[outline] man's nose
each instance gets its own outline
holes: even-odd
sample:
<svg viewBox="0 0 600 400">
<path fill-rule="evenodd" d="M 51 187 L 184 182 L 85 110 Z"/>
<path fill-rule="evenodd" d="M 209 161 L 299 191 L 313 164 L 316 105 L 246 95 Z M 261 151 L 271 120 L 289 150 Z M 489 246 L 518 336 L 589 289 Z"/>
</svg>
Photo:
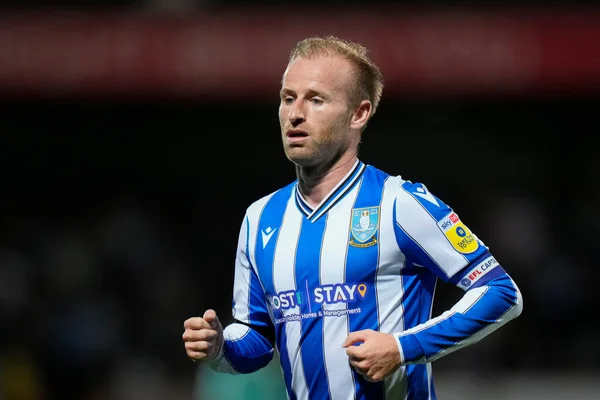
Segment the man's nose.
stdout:
<svg viewBox="0 0 600 400">
<path fill-rule="evenodd" d="M 305 115 L 301 105 L 299 102 L 295 102 L 293 106 L 291 108 L 288 117 L 293 126 L 297 126 L 305 120 Z"/>
</svg>

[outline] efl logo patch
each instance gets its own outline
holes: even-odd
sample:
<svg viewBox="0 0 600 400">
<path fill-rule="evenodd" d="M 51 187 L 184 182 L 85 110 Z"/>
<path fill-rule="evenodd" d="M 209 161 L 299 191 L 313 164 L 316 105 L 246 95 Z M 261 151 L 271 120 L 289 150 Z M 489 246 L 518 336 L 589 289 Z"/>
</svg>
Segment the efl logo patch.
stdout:
<svg viewBox="0 0 600 400">
<path fill-rule="evenodd" d="M 376 234 L 379 226 L 379 219 L 380 211 L 379 207 L 367 207 L 363 208 L 358 208 L 352 209 L 350 244 L 350 245 L 361 248 L 368 247 L 375 245 L 377 242 Z"/>
<path fill-rule="evenodd" d="M 466 254 L 475 252 L 479 247 L 478 241 L 468 228 L 462 223 L 456 213 L 452 212 L 437 223 L 438 227 L 442 230 L 447 238 L 454 248 L 456 250 L 461 253 Z"/>
<path fill-rule="evenodd" d="M 495 267 L 499 264 L 493 256 L 486 259 L 475 267 L 459 282 L 458 286 L 466 290 L 478 281 Z"/>
</svg>

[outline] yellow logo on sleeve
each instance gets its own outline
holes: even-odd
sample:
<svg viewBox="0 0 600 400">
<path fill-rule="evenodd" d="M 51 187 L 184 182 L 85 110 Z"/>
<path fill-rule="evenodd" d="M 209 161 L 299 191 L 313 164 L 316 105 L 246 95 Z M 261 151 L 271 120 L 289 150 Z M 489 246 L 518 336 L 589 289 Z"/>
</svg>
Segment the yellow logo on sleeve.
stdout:
<svg viewBox="0 0 600 400">
<path fill-rule="evenodd" d="M 452 212 L 446 217 L 439 221 L 438 225 L 452 245 L 454 249 L 461 253 L 466 254 L 475 252 L 479 247 L 479 243 L 477 239 L 458 217 L 456 213 Z"/>
</svg>

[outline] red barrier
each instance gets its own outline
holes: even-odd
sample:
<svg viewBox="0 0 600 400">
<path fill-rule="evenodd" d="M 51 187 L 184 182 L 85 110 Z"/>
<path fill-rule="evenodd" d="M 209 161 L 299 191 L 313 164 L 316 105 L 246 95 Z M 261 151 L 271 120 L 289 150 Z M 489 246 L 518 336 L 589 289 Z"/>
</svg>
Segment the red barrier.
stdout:
<svg viewBox="0 0 600 400">
<path fill-rule="evenodd" d="M 163 97 L 200 96 L 234 97 L 275 96 L 290 47 L 298 40 L 313 34 L 334 34 L 361 42 L 370 48 L 372 57 L 379 63 L 386 79 L 386 95 L 391 96 L 427 94 L 444 95 L 485 94 L 500 95 L 600 93 L 600 11 L 555 11 L 551 12 L 499 11 L 455 11 L 420 13 L 396 10 L 384 12 L 310 15 L 275 13 L 203 15 L 187 19 L 135 17 L 129 15 L 29 14 L 0 15 L 0 97 L 75 95 L 79 96 L 124 95 Z"/>
</svg>

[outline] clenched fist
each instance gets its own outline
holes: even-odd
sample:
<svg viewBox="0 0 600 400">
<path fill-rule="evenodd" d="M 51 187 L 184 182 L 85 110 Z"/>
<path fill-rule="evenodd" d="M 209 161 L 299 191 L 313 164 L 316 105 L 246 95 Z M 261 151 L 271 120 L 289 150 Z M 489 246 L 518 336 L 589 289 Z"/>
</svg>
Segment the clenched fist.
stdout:
<svg viewBox="0 0 600 400">
<path fill-rule="evenodd" d="M 342 346 L 346 348 L 346 352 L 349 358 L 350 363 L 358 373 L 364 376 L 366 380 L 373 382 L 381 381 L 397 370 L 401 363 L 401 358 L 396 339 L 393 335 L 387 334 L 372 330 L 363 330 L 350 333 Z"/>
<path fill-rule="evenodd" d="M 187 319 L 184 323 L 184 332 L 182 336 L 185 346 L 186 352 L 189 358 L 194 361 L 209 361 L 215 359 L 221 350 L 224 341 L 223 334 L 223 328 L 214 310 L 209 309 L 205 312 L 203 317 L 195 317 Z"/>
</svg>

